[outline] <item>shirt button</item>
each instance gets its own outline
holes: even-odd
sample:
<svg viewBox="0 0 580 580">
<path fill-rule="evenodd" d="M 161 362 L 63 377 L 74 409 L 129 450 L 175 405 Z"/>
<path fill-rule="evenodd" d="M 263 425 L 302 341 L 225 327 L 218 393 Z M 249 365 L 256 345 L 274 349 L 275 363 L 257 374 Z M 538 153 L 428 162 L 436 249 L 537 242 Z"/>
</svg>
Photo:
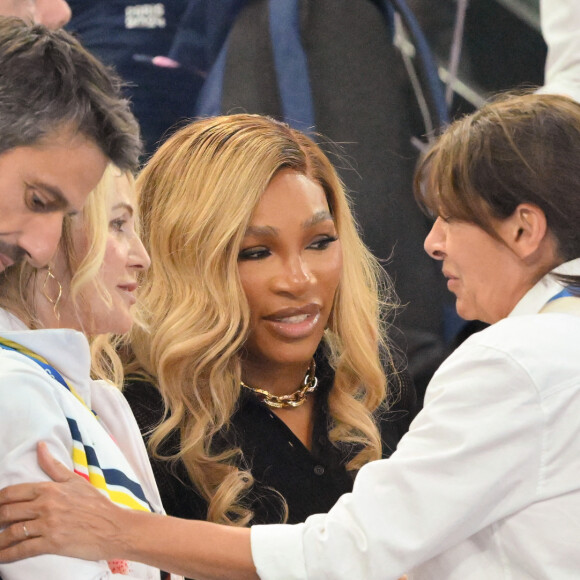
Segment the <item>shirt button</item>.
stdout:
<svg viewBox="0 0 580 580">
<path fill-rule="evenodd" d="M 314 473 L 317 475 L 323 475 L 325 471 L 324 467 L 321 465 L 316 465 L 314 468 Z"/>
</svg>

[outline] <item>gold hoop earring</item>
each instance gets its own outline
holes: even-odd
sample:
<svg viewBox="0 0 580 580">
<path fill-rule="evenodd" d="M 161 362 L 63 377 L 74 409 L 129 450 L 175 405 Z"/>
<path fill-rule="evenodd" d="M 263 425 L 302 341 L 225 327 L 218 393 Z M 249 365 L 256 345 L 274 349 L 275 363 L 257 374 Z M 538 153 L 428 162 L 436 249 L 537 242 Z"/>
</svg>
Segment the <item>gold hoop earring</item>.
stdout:
<svg viewBox="0 0 580 580">
<path fill-rule="evenodd" d="M 42 287 L 42 292 L 44 296 L 53 306 L 53 311 L 55 316 L 57 320 L 60 320 L 60 313 L 58 310 L 58 306 L 62 296 L 62 287 L 61 283 L 57 280 L 52 271 L 49 265 L 47 269 L 47 274 Z M 47 285 L 49 284 L 49 280 L 54 280 L 58 287 L 58 292 L 56 298 L 54 299 L 48 294 L 48 290 Z"/>
</svg>

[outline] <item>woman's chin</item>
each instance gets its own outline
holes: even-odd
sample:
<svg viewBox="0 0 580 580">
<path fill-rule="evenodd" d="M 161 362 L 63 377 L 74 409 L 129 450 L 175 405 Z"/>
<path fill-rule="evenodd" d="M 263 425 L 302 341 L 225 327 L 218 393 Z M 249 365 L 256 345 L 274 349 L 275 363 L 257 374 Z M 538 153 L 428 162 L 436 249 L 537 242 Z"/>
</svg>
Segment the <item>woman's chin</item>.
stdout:
<svg viewBox="0 0 580 580">
<path fill-rule="evenodd" d="M 116 315 L 100 320 L 93 320 L 92 328 L 84 330 L 90 335 L 107 334 L 115 334 L 120 335 L 128 333 L 131 329 L 133 325 L 133 317 L 129 314 L 125 314 L 125 315 L 117 313 Z"/>
</svg>

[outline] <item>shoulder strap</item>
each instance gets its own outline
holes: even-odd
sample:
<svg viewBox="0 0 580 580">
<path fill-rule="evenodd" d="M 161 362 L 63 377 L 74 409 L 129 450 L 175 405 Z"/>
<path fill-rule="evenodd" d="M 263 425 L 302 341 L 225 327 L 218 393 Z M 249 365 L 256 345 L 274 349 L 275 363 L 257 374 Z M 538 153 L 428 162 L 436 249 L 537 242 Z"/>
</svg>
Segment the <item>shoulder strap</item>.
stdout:
<svg viewBox="0 0 580 580">
<path fill-rule="evenodd" d="M 289 125 L 306 132 L 311 132 L 315 126 L 315 116 L 306 55 L 301 39 L 299 14 L 300 0 L 269 0 L 269 20 L 276 74 L 284 119 Z M 392 28 L 393 9 L 397 11 L 409 31 L 417 52 L 417 58 L 422 77 L 426 85 L 426 95 L 433 117 L 433 126 L 438 129 L 449 123 L 449 115 L 442 84 L 438 76 L 438 70 L 425 36 L 412 11 L 404 0 L 380 0 L 378 3 L 388 27 Z"/>
<path fill-rule="evenodd" d="M 421 76 L 426 87 L 425 96 L 430 106 L 433 127 L 437 130 L 442 128 L 449 123 L 449 111 L 445 99 L 443 85 L 438 74 L 438 68 L 435 62 L 428 42 L 413 12 L 405 0 L 382 0 L 385 13 L 392 6 L 400 16 L 411 37 L 415 47 Z"/>
<path fill-rule="evenodd" d="M 285 122 L 295 128 L 307 133 L 313 131 L 315 126 L 315 116 L 308 67 L 307 57 L 302 44 L 300 26 L 300 0 L 269 0 L 269 23 L 275 68 L 283 115 Z"/>
<path fill-rule="evenodd" d="M 288 124 L 307 133 L 315 129 L 315 114 L 307 58 L 301 39 L 300 22 L 300 0 L 269 0 L 269 24 L 275 69 L 283 117 Z M 434 113 L 433 126 L 438 127 L 448 124 L 449 116 L 441 82 L 438 77 L 437 68 L 426 39 L 416 19 L 404 0 L 377 0 L 389 28 L 392 28 L 393 9 L 399 13 L 410 33 L 417 50 L 417 57 L 427 89 L 427 97 Z M 196 114 L 203 117 L 219 115 L 221 111 L 223 85 L 229 41 L 226 39 L 199 95 Z"/>
</svg>

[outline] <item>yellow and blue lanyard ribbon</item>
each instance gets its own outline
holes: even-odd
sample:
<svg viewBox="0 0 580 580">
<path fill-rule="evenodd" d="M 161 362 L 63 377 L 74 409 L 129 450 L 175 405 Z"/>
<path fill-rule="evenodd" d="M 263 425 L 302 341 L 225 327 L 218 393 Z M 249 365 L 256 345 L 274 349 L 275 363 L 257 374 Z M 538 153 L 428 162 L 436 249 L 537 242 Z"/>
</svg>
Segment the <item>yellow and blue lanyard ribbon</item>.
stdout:
<svg viewBox="0 0 580 580">
<path fill-rule="evenodd" d="M 135 510 L 152 511 L 150 506 L 140 485 L 126 476 L 122 471 L 113 469 L 101 469 L 95 450 L 90 446 L 84 444 L 80 430 L 75 419 L 67 418 L 73 441 L 72 458 L 75 472 L 87 480 L 93 485 L 107 494 L 113 502 Z M 35 362 L 51 377 L 70 392 L 86 408 L 98 419 L 97 414 L 87 406 L 83 399 L 69 382 L 44 358 L 23 346 L 0 336 L 0 348 L 22 354 Z"/>
</svg>

